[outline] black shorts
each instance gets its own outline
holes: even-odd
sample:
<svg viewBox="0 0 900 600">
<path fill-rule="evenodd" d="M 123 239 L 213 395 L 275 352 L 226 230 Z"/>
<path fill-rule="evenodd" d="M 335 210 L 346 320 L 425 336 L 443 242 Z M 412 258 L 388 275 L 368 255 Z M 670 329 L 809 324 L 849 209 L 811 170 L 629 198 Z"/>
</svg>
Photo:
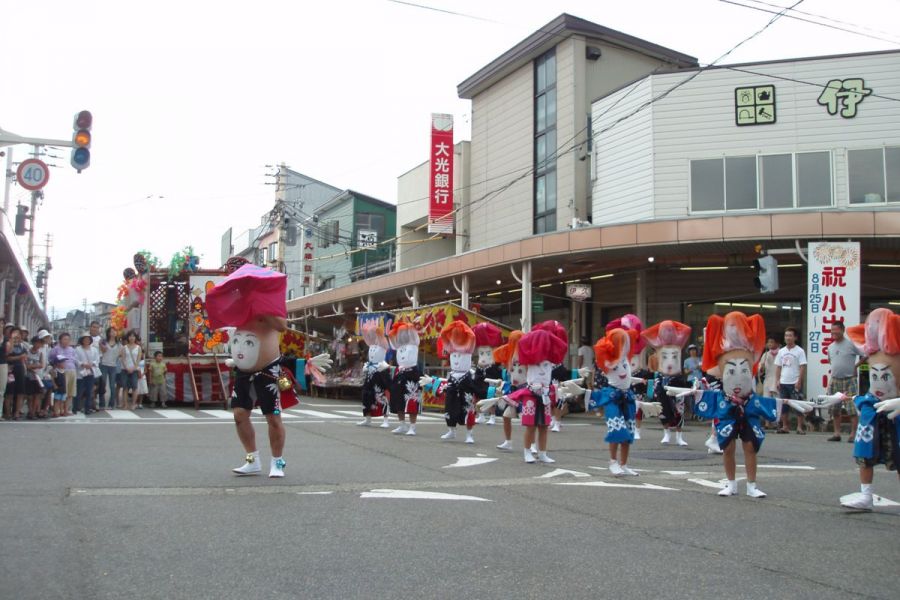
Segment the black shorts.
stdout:
<svg viewBox="0 0 900 600">
<path fill-rule="evenodd" d="M 43 389 L 39 381 L 30 379 L 27 379 L 25 383 L 25 393 L 28 395 L 38 395 L 43 393 Z"/>
<path fill-rule="evenodd" d="M 725 439 L 724 443 L 720 443 L 720 449 L 724 450 L 734 439 L 739 439 L 743 442 L 747 442 L 752 443 L 756 452 L 760 450 L 761 442 L 756 436 L 753 431 L 751 424 L 747 421 L 743 419 L 739 419 L 734 424 L 731 434 Z"/>
<path fill-rule="evenodd" d="M 277 383 L 277 375 L 273 372 L 270 376 L 265 370 L 256 373 L 248 374 L 237 371 L 231 402 L 231 408 L 241 408 L 248 411 L 252 411 L 254 407 L 258 407 L 264 415 L 281 414 L 280 394 Z"/>
</svg>

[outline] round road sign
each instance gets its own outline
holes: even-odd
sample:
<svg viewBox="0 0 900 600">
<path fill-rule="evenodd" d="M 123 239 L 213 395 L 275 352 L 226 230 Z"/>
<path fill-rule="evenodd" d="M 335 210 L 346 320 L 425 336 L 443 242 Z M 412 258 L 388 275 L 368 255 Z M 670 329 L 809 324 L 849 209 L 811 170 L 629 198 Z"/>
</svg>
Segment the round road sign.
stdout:
<svg viewBox="0 0 900 600">
<path fill-rule="evenodd" d="M 49 178 L 49 167 L 41 160 L 32 158 L 24 161 L 19 165 L 16 175 L 18 183 L 24 188 L 31 191 L 41 190 L 47 183 Z"/>
</svg>

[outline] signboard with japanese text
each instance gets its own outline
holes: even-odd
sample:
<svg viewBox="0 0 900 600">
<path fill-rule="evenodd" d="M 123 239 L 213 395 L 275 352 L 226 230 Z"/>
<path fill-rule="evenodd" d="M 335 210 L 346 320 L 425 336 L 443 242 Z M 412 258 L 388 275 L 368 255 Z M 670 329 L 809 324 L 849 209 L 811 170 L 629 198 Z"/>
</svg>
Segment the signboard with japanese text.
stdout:
<svg viewBox="0 0 900 600">
<path fill-rule="evenodd" d="M 314 244 L 314 237 L 312 228 L 304 223 L 302 233 L 302 272 L 301 297 L 316 291 L 314 280 L 314 267 L 315 263 L 314 254 L 315 249 Z"/>
<path fill-rule="evenodd" d="M 453 193 L 453 169 L 454 155 L 453 132 L 453 116 L 448 114 L 432 114 L 430 157 L 430 163 L 428 233 L 452 234 L 454 230 Z"/>
<path fill-rule="evenodd" d="M 592 292 L 592 287 L 588 284 L 575 283 L 573 284 L 567 284 L 566 289 L 566 296 L 571 299 L 577 301 L 583 301 L 591 298 Z"/>
<path fill-rule="evenodd" d="M 358 236 L 357 247 L 363 249 L 377 248 L 378 240 L 377 230 L 358 229 Z"/>
<path fill-rule="evenodd" d="M 844 118 L 852 118 L 856 116 L 859 104 L 872 93 L 872 89 L 866 88 L 863 78 L 848 78 L 846 79 L 832 79 L 825 86 L 817 100 L 818 104 L 826 107 L 829 115 L 839 115 Z"/>
<path fill-rule="evenodd" d="M 848 327 L 860 323 L 860 279 L 861 267 L 860 246 L 858 242 L 812 242 L 808 248 L 807 340 L 806 349 L 808 363 L 806 397 L 811 399 L 827 390 L 830 369 L 827 352 L 828 346 L 832 343 L 831 324 L 841 321 Z"/>
</svg>

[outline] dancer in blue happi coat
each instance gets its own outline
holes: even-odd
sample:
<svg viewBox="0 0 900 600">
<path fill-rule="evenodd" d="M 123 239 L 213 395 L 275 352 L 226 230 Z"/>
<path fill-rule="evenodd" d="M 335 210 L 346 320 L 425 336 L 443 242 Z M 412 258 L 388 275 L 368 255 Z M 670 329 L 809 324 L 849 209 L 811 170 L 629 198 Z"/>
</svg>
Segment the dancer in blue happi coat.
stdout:
<svg viewBox="0 0 900 600">
<path fill-rule="evenodd" d="M 861 487 L 860 493 L 850 494 L 841 498 L 841 505 L 847 508 L 859 510 L 871 510 L 874 506 L 873 480 L 875 466 L 882 463 L 889 471 L 897 471 L 900 460 L 900 402 L 897 379 L 900 374 L 900 317 L 887 308 L 877 308 L 869 314 L 864 324 L 847 328 L 847 336 L 864 355 L 868 356 L 870 384 L 868 394 L 854 397 L 854 402 L 859 411 L 859 419 L 854 442 L 854 457 L 859 467 Z M 831 396 L 820 396 L 827 404 L 836 404 L 847 398 L 839 393 Z"/>
<path fill-rule="evenodd" d="M 752 392 L 755 367 L 765 346 L 766 339 L 764 319 L 759 315 L 748 316 L 736 311 L 723 316 L 711 315 L 706 326 L 702 369 L 722 379 L 721 390 L 689 390 L 668 386 L 666 391 L 671 395 L 682 398 L 694 396 L 694 414 L 707 419 L 714 419 L 719 446 L 724 451 L 723 458 L 727 484 L 718 494 L 725 497 L 737 495 L 736 466 L 736 440 L 740 440 L 743 448 L 747 477 L 747 495 L 754 498 L 763 498 L 767 495 L 756 486 L 757 454 L 765 438 L 762 420 L 776 421 L 785 402 L 804 412 L 810 412 L 813 403 L 789 399 L 785 400 L 760 396 Z"/>
</svg>

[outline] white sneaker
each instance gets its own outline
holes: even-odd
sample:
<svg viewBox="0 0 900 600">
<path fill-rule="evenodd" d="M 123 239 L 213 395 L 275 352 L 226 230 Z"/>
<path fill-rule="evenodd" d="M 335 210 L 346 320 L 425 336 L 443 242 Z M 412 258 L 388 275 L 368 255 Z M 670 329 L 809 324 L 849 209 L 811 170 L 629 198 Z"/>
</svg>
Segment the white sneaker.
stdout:
<svg viewBox="0 0 900 600">
<path fill-rule="evenodd" d="M 365 419 L 361 421 L 356 423 L 357 426 L 370 426 L 371 424 L 371 419 L 370 417 L 366 417 Z"/>
<path fill-rule="evenodd" d="M 491 414 L 486 424 L 490 426 L 492 426 L 496 424 L 496 415 L 492 414 Z"/>
<path fill-rule="evenodd" d="M 555 460 L 550 457 L 549 456 L 546 452 L 540 452 L 538 455 L 537 459 L 542 463 L 547 464 L 552 464 L 556 462 Z"/>
<path fill-rule="evenodd" d="M 401 423 L 399 426 L 392 430 L 392 434 L 403 434 L 407 432 L 408 431 L 408 427 L 405 423 Z"/>
<path fill-rule="evenodd" d="M 248 453 L 245 458 L 245 464 L 240 467 L 233 469 L 233 472 L 238 475 L 244 476 L 249 475 L 258 475 L 261 471 L 261 467 L 259 463 L 259 455 L 258 451 L 253 453 Z"/>
<path fill-rule="evenodd" d="M 535 463 L 535 458 L 533 454 L 527 449 L 526 448 L 523 452 L 524 461 L 527 463 L 532 464 L 530 463 Z"/>
<path fill-rule="evenodd" d="M 631 469 L 625 465 L 620 465 L 625 475 L 630 476 L 639 476 L 638 472 Z"/>
<path fill-rule="evenodd" d="M 551 426 L 550 431 L 555 432 L 560 432 L 560 428 L 561 426 L 559 421 L 555 421 Z"/>
<path fill-rule="evenodd" d="M 498 449 L 505 450 L 513 450 L 512 445 L 510 440 L 506 440 L 500 444 L 496 446 Z"/>
<path fill-rule="evenodd" d="M 415 436 L 416 434 L 415 428 L 415 424 L 410 424 L 405 434 L 405 435 L 410 436 Z"/>
<path fill-rule="evenodd" d="M 390 426 L 389 420 L 386 416 L 379 427 L 382 428 L 389 428 Z"/>
<path fill-rule="evenodd" d="M 717 495 L 723 497 L 735 496 L 738 494 L 737 485 L 737 481 L 727 481 L 724 488 L 719 491 Z"/>
<path fill-rule="evenodd" d="M 766 494 L 757 488 L 755 482 L 747 482 L 746 495 L 753 498 L 765 498 Z"/>
<path fill-rule="evenodd" d="M 663 438 L 660 443 L 666 445 L 670 443 L 670 433 L 668 429 L 665 429 Z"/>
<path fill-rule="evenodd" d="M 622 467 L 617 461 L 613 460 L 609 464 L 609 470 L 612 475 L 616 477 L 621 477 L 627 474 Z"/>
<path fill-rule="evenodd" d="M 849 509 L 871 511 L 874 507 L 874 498 L 872 494 L 858 493 L 854 493 L 841 498 L 841 506 Z"/>
<path fill-rule="evenodd" d="M 451 428 L 444 434 L 441 437 L 442 440 L 452 440 L 456 439 L 456 430 Z"/>
<path fill-rule="evenodd" d="M 715 436 L 710 436 L 704 443 L 708 450 L 708 454 L 724 454 L 719 445 Z"/>
<path fill-rule="evenodd" d="M 634 432 L 634 440 L 639 440 L 641 439 L 641 435 L 640 428 L 636 428 Z"/>
<path fill-rule="evenodd" d="M 272 458 L 271 463 L 269 477 L 272 478 L 282 478 L 285 476 L 284 469 L 286 462 L 281 458 Z"/>
<path fill-rule="evenodd" d="M 474 438 L 471 432 L 472 431 L 467 431 L 467 433 L 465 441 L 466 444 L 474 444 L 475 442 Z"/>
<path fill-rule="evenodd" d="M 476 425 L 477 424 L 483 424 L 485 423 L 485 419 L 483 414 L 479 413 L 475 420 Z"/>
<path fill-rule="evenodd" d="M 676 432 L 676 444 L 683 447 L 688 446 L 688 443 L 684 440 L 682 432 Z"/>
<path fill-rule="evenodd" d="M 530 452 L 534 455 L 537 455 L 539 451 L 537 448 L 536 443 L 533 443 L 528 450 Z"/>
</svg>

